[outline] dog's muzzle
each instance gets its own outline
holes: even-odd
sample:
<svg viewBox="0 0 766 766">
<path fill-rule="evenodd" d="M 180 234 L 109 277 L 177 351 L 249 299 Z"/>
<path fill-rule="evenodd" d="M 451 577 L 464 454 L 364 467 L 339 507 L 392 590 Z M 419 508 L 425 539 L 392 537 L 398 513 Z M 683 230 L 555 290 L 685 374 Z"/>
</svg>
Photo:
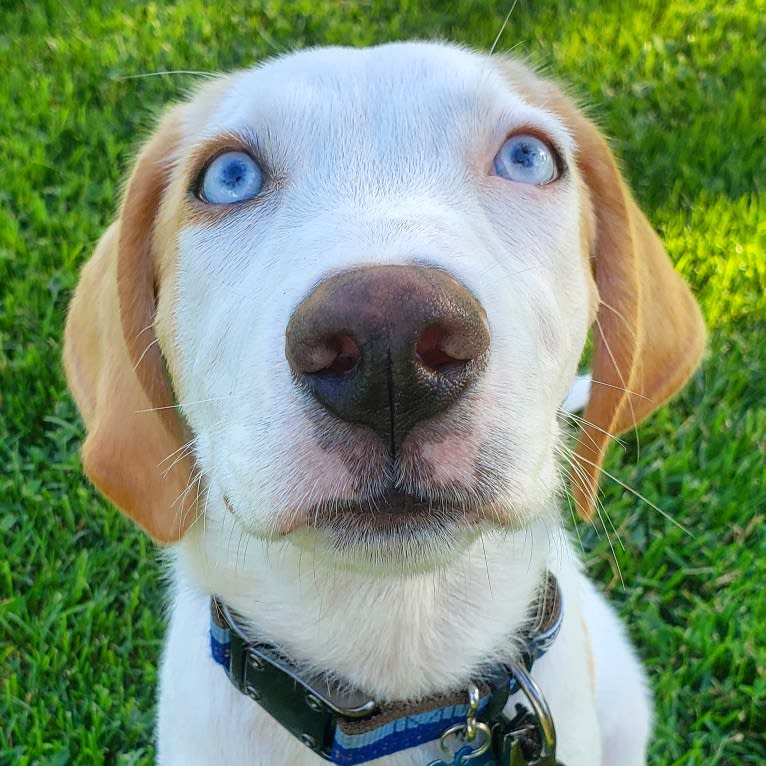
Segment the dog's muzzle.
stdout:
<svg viewBox="0 0 766 766">
<path fill-rule="evenodd" d="M 444 271 L 432 268 L 387 265 L 346 270 L 326 278 L 298 305 L 286 329 L 286 356 L 297 381 L 327 410 L 344 421 L 368 426 L 388 444 L 394 456 L 413 426 L 449 408 L 482 373 L 488 358 L 490 335 L 485 311 L 469 290 Z"/>
</svg>

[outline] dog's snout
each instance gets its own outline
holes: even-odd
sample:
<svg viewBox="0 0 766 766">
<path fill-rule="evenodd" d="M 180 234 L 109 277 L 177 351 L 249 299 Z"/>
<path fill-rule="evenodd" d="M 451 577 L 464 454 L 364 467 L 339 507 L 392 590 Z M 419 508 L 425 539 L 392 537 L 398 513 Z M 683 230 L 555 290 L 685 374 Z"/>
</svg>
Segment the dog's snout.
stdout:
<svg viewBox="0 0 766 766">
<path fill-rule="evenodd" d="M 486 314 L 477 299 L 452 276 L 438 269 L 409 266 L 377 266 L 346 270 L 323 280 L 297 307 L 288 325 L 286 335 L 286 356 L 297 379 L 325 408 L 346 422 L 368 425 L 386 441 L 394 454 L 412 427 L 449 407 L 483 371 L 488 353 L 490 337 Z"/>
</svg>

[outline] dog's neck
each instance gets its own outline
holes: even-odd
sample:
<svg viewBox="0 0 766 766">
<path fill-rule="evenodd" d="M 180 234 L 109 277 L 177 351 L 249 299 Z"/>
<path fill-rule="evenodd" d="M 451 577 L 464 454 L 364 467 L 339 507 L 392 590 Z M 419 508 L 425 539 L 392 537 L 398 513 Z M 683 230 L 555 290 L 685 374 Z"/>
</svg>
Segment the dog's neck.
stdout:
<svg viewBox="0 0 766 766">
<path fill-rule="evenodd" d="M 568 549 L 557 528 L 548 518 L 519 533 L 487 532 L 447 565 L 419 574 L 382 575 L 340 569 L 289 542 L 266 542 L 252 538 L 245 540 L 213 525 L 192 529 L 177 549 L 176 572 L 180 587 L 193 587 L 218 596 L 251 624 L 256 635 L 277 645 L 309 667 L 338 677 L 382 700 L 420 697 L 464 684 L 481 666 L 513 658 L 515 635 L 525 621 L 545 569 Z"/>
</svg>

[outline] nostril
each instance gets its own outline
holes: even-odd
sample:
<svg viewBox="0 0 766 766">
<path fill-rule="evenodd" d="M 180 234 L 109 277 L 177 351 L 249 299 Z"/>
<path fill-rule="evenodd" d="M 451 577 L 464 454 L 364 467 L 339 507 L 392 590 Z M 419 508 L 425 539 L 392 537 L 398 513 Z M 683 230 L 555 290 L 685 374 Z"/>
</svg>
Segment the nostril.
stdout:
<svg viewBox="0 0 766 766">
<path fill-rule="evenodd" d="M 336 374 L 341 374 L 349 372 L 355 368 L 359 362 L 361 357 L 361 353 L 357 344 L 350 336 L 343 334 L 336 334 L 326 341 L 328 348 L 332 350 L 335 355 L 332 361 L 325 369 L 330 372 Z"/>
<path fill-rule="evenodd" d="M 433 372 L 437 372 L 448 366 L 463 362 L 465 360 L 453 355 L 447 350 L 450 345 L 450 332 L 444 327 L 437 325 L 433 325 L 425 328 L 421 333 L 415 348 L 416 357 L 419 363 Z"/>
<path fill-rule="evenodd" d="M 300 373 L 313 374 L 329 373 L 335 375 L 340 375 L 352 371 L 357 365 L 361 357 L 361 353 L 357 344 L 350 336 L 342 333 L 338 333 L 325 337 L 311 346 L 303 356 Z"/>
</svg>

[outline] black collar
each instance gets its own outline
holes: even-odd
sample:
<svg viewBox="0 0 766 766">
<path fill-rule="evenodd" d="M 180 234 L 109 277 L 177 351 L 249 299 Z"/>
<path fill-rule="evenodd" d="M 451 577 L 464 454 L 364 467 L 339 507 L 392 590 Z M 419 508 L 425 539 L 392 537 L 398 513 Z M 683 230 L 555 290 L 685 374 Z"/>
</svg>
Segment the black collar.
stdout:
<svg viewBox="0 0 766 766">
<path fill-rule="evenodd" d="M 242 620 L 214 596 L 211 600 L 211 646 L 213 659 L 223 667 L 234 686 L 254 700 L 294 736 L 324 759 L 345 766 L 352 766 L 429 741 L 438 740 L 466 729 L 464 725 L 470 712 L 466 689 L 431 696 L 414 702 L 379 703 L 363 693 L 333 684 L 324 676 L 308 674 L 273 645 L 248 639 Z M 559 587 L 554 575 L 547 574 L 532 608 L 532 615 L 516 639 L 520 650 L 518 664 L 497 666 L 475 683 L 479 691 L 478 707 L 474 707 L 475 718 L 491 732 L 491 748 L 500 763 L 508 763 L 511 752 L 523 737 L 525 750 L 536 757 L 541 753 L 554 760 L 555 736 L 551 717 L 544 699 L 528 674 L 536 660 L 546 652 L 557 636 L 562 622 L 562 601 Z M 502 714 L 509 696 L 521 691 L 526 699 L 526 707 L 517 704 L 517 715 L 511 721 Z M 494 763 L 490 760 L 471 758 L 471 764 Z"/>
</svg>

